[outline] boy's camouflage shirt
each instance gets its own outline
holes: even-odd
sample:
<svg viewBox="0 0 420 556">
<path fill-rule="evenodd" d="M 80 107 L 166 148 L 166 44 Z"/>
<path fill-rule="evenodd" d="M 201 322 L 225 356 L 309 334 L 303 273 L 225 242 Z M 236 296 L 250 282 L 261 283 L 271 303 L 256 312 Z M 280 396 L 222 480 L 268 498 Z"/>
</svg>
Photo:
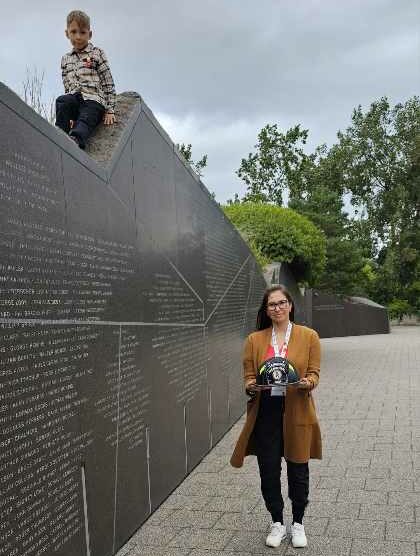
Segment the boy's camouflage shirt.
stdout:
<svg viewBox="0 0 420 556">
<path fill-rule="evenodd" d="M 62 57 L 61 64 L 62 76 L 65 93 L 75 93 L 80 92 L 85 100 L 93 100 L 99 103 L 105 107 L 106 112 L 113 113 L 115 106 L 115 86 L 106 56 L 103 50 L 95 46 L 89 42 L 85 49 L 80 52 L 73 50 Z"/>
</svg>

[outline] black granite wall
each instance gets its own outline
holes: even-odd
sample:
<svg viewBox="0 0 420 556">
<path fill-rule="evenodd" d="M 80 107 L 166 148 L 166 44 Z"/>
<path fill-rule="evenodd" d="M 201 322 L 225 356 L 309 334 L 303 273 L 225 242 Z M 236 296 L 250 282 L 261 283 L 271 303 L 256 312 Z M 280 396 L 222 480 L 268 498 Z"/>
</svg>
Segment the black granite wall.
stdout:
<svg viewBox="0 0 420 556">
<path fill-rule="evenodd" d="M 279 284 L 286 286 L 293 300 L 294 310 L 294 322 L 303 325 L 307 325 L 307 319 L 304 296 L 298 286 L 298 284 L 288 264 L 284 262 L 277 262 L 267 265 L 264 274 L 265 279 L 268 286 L 273 286 Z"/>
<path fill-rule="evenodd" d="M 368 299 L 348 296 L 338 296 L 308 289 L 305 293 L 305 303 L 308 325 L 315 329 L 321 337 L 335 337 L 390 333 L 388 314 L 386 308 Z"/>
<path fill-rule="evenodd" d="M 287 263 L 282 262 L 268 264 L 265 273 L 265 279 L 268 285 L 282 284 L 287 287 L 293 299 L 295 311 L 295 322 L 315 329 L 322 338 L 327 337 L 352 336 L 356 335 L 390 333 L 388 314 L 386 308 L 366 298 L 347 296 L 340 296 L 309 289 L 302 293 Z"/>
<path fill-rule="evenodd" d="M 0 85 L 0 375 L 0 555 L 14 556 L 107 556 L 115 553 L 130 535 L 182 480 L 244 411 L 240 352 L 244 337 L 253 327 L 265 283 L 248 248 L 194 174 L 186 166 L 146 105 L 139 101 L 107 166 L 102 168 L 61 133 L 46 123 L 4 86 Z"/>
</svg>

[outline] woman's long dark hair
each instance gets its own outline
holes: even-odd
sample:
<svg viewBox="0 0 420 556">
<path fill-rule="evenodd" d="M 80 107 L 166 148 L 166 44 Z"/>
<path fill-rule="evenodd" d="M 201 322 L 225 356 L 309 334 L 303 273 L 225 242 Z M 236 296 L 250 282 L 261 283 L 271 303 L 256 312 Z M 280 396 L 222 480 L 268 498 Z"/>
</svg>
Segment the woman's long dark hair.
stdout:
<svg viewBox="0 0 420 556">
<path fill-rule="evenodd" d="M 294 305 L 292 297 L 287 289 L 284 285 L 280 284 L 279 285 L 273 286 L 267 289 L 264 294 L 262 302 L 257 314 L 256 330 L 261 330 L 269 328 L 272 326 L 272 322 L 271 318 L 267 314 L 267 309 L 268 299 L 270 294 L 276 291 L 282 292 L 291 304 L 292 306 L 289 317 L 291 321 L 294 321 Z"/>
</svg>

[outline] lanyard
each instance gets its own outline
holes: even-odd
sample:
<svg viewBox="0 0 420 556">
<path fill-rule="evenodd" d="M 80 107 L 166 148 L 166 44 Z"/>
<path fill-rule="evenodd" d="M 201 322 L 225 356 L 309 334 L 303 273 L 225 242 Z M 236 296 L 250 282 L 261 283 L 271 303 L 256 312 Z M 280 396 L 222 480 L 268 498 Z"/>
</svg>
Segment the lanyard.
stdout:
<svg viewBox="0 0 420 556">
<path fill-rule="evenodd" d="M 276 357 L 280 357 L 285 358 L 285 357 L 287 353 L 288 345 L 292 329 L 292 323 L 289 321 L 281 351 L 279 349 L 276 332 L 275 331 L 274 327 L 273 325 L 272 332 L 272 345 L 274 350 L 275 356 Z"/>
</svg>

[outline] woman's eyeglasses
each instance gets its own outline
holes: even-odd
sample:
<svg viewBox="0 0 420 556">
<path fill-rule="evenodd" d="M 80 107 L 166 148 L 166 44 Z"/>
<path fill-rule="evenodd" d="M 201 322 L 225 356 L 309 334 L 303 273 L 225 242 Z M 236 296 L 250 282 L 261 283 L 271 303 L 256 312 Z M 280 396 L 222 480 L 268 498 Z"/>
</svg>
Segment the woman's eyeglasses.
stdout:
<svg viewBox="0 0 420 556">
<path fill-rule="evenodd" d="M 277 308 L 281 309 L 285 308 L 288 304 L 289 303 L 288 300 L 282 300 L 278 302 L 269 302 L 267 306 L 269 310 L 273 311 L 277 309 Z"/>
</svg>

